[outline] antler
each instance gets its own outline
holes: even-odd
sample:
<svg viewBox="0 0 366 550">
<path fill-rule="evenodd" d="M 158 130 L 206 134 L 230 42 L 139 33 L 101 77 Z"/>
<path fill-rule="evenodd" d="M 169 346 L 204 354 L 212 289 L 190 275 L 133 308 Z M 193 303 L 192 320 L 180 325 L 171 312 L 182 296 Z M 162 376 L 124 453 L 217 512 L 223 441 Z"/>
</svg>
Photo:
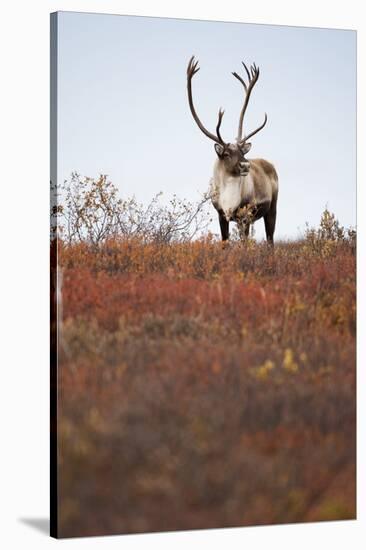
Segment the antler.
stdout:
<svg viewBox="0 0 366 550">
<path fill-rule="evenodd" d="M 192 56 L 189 62 L 187 69 L 187 87 L 189 104 L 192 115 L 198 126 L 203 133 L 208 137 L 217 143 L 225 145 L 220 133 L 220 129 L 222 120 L 224 114 L 224 110 L 219 109 L 218 118 L 218 122 L 216 128 L 216 136 L 210 132 L 204 127 L 197 114 L 193 103 L 192 92 L 192 83 L 191 85 L 192 78 L 200 69 L 198 66 L 198 61 L 195 60 L 195 56 Z"/>
<path fill-rule="evenodd" d="M 244 62 L 242 62 L 248 78 L 248 85 L 240 75 L 235 72 L 232 73 L 234 77 L 238 79 L 244 87 L 245 93 L 245 97 L 243 106 L 240 114 L 238 131 L 237 142 L 242 144 L 243 143 L 262 129 L 265 125 L 267 121 L 267 115 L 265 112 L 265 119 L 262 125 L 252 132 L 243 138 L 242 137 L 244 116 L 248 105 L 251 93 L 259 77 L 259 69 L 254 63 L 250 67 L 250 71 L 247 67 Z"/>
</svg>

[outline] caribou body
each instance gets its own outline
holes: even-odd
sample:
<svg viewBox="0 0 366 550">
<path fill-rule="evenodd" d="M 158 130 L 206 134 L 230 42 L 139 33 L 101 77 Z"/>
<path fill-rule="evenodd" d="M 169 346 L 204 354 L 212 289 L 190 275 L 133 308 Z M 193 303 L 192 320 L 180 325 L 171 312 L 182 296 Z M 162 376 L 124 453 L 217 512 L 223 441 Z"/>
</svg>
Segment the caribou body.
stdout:
<svg viewBox="0 0 366 550">
<path fill-rule="evenodd" d="M 204 127 L 197 114 L 193 103 L 192 92 L 192 78 L 199 69 L 198 64 L 193 55 L 189 62 L 187 70 L 187 86 L 189 103 L 192 115 L 198 126 L 204 134 L 215 142 L 215 149 L 217 156 L 210 185 L 210 194 L 212 202 L 218 213 L 222 238 L 225 242 L 229 237 L 229 222 L 233 221 L 238 224 L 240 235 L 244 238 L 248 236 L 251 224 L 263 217 L 265 225 L 267 241 L 272 245 L 276 221 L 276 211 L 278 191 L 278 178 L 274 166 L 269 162 L 263 159 L 247 159 L 245 155 L 250 151 L 251 144 L 248 140 L 263 128 L 268 120 L 266 114 L 263 124 L 242 138 L 244 117 L 249 100 L 251 92 L 259 77 L 259 70 L 254 63 L 249 70 L 243 62 L 248 78 L 248 85 L 238 73 L 232 73 L 243 85 L 245 92 L 244 102 L 239 119 L 238 135 L 235 144 L 224 142 L 221 135 L 220 129 L 224 111 L 219 109 L 216 134 L 211 133 Z"/>
</svg>

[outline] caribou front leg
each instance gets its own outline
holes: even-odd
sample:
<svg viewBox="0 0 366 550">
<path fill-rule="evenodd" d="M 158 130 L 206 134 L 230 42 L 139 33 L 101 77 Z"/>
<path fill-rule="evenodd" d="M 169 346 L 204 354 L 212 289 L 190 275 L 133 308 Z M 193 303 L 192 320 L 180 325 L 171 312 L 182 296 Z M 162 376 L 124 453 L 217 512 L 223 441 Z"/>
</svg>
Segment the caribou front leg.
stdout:
<svg viewBox="0 0 366 550">
<path fill-rule="evenodd" d="M 224 213 L 219 212 L 219 219 L 221 234 L 223 243 L 229 240 L 229 223 L 223 214 Z"/>
</svg>

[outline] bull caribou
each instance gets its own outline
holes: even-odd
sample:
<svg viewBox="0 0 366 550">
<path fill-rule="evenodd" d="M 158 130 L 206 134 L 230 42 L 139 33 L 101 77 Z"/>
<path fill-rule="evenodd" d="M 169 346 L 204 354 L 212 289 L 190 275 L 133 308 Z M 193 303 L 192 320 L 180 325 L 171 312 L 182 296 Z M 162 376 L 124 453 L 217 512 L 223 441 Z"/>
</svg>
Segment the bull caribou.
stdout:
<svg viewBox="0 0 366 550">
<path fill-rule="evenodd" d="M 268 119 L 265 113 L 264 121 L 259 127 L 243 136 L 243 123 L 250 96 L 259 76 L 259 69 L 254 63 L 249 68 L 242 62 L 249 82 L 233 71 L 233 76 L 241 83 L 244 89 L 244 102 L 240 113 L 238 132 L 235 143 L 228 143 L 223 140 L 220 131 L 224 110 L 219 109 L 215 135 L 205 128 L 198 116 L 193 103 L 192 90 L 192 78 L 199 70 L 198 62 L 192 55 L 187 68 L 187 86 L 189 106 L 193 117 L 201 131 L 209 138 L 215 142 L 215 149 L 217 156 L 213 170 L 213 176 L 210 183 L 210 197 L 213 205 L 218 213 L 222 240 L 227 241 L 229 237 L 229 222 L 234 220 L 238 225 L 240 234 L 242 238 L 248 237 L 251 224 L 263 217 L 265 226 L 267 242 L 272 246 L 276 220 L 276 210 L 278 191 L 278 178 L 274 166 L 269 162 L 263 159 L 247 159 L 246 155 L 251 148 L 251 144 L 248 140 L 264 128 Z"/>
</svg>

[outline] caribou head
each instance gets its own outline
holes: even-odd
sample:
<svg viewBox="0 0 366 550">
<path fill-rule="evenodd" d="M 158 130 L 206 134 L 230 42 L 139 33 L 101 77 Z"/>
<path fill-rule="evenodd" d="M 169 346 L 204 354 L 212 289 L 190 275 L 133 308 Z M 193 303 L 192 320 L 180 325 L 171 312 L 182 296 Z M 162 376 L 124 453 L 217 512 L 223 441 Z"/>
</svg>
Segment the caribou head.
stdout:
<svg viewBox="0 0 366 550">
<path fill-rule="evenodd" d="M 249 139 L 259 132 L 265 125 L 267 121 L 267 114 L 265 114 L 264 122 L 257 128 L 253 131 L 243 136 L 243 125 L 245 113 L 248 105 L 251 93 L 259 77 L 259 68 L 253 63 L 249 69 L 243 61 L 242 63 L 248 78 L 248 83 L 236 72 L 231 73 L 242 84 L 245 93 L 244 98 L 244 102 L 240 113 L 239 120 L 238 132 L 235 143 L 225 142 L 221 135 L 220 130 L 224 112 L 220 107 L 216 129 L 216 134 L 212 133 L 205 128 L 198 116 L 194 106 L 192 94 L 192 78 L 200 69 L 194 56 L 192 56 L 187 67 L 187 85 L 189 104 L 192 115 L 201 131 L 209 138 L 215 142 L 215 150 L 219 159 L 221 160 L 227 172 L 234 176 L 241 176 L 249 174 L 250 163 L 245 157 L 251 147 Z"/>
</svg>

